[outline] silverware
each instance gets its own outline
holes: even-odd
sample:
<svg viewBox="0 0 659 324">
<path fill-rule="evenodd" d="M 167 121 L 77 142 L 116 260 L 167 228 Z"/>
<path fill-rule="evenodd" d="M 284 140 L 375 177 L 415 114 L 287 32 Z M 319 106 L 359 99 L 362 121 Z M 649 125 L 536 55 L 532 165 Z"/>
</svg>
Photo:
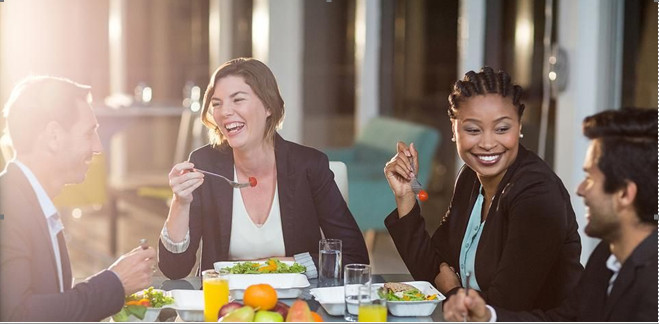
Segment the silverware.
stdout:
<svg viewBox="0 0 659 324">
<path fill-rule="evenodd" d="M 231 180 L 222 175 L 207 171 L 194 168 L 193 170 L 201 173 L 213 176 L 220 178 L 224 180 L 228 183 L 234 188 L 243 188 L 248 187 L 257 185 L 256 184 L 256 182 L 254 178 L 250 177 L 250 179 L 254 179 L 254 185 L 251 184 L 250 182 L 242 183 Z"/>
<path fill-rule="evenodd" d="M 468 296 L 469 291 L 470 287 L 470 283 L 471 272 L 467 272 L 466 275 L 465 295 L 466 296 Z M 467 313 L 464 314 L 464 317 L 463 321 L 466 322 L 467 322 L 467 318 L 468 310 Z"/>
<path fill-rule="evenodd" d="M 411 183 L 411 187 L 414 193 L 418 195 L 421 190 L 423 190 L 423 188 L 419 181 L 417 179 L 415 175 L 412 179 Z M 410 163 L 412 170 L 412 172 L 415 172 L 414 165 L 413 157 L 409 156 L 408 159 Z"/>
</svg>

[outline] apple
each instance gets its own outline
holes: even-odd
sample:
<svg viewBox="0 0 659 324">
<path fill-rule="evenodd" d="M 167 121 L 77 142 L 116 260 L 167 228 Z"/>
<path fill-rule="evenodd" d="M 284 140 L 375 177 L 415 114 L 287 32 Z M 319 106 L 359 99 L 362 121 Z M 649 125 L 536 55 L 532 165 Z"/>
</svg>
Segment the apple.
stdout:
<svg viewBox="0 0 659 324">
<path fill-rule="evenodd" d="M 234 301 L 226 304 L 221 307 L 218 313 L 218 318 L 220 318 L 224 316 L 234 310 L 240 308 L 244 306 L 243 304 Z"/>
<path fill-rule="evenodd" d="M 286 318 L 288 311 L 290 307 L 286 304 L 280 301 L 278 301 L 271 311 L 274 312 L 276 312 L 282 315 L 283 318 Z"/>
<path fill-rule="evenodd" d="M 272 311 L 260 310 L 258 311 L 257 311 L 253 321 L 256 322 L 283 322 L 284 318 L 280 313 Z"/>
</svg>

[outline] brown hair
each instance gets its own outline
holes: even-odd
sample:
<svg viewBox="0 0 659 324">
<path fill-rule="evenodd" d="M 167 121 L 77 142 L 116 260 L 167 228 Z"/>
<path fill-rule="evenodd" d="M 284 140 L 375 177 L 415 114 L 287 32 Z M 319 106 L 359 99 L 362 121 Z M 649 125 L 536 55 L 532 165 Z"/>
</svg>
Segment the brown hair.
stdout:
<svg viewBox="0 0 659 324">
<path fill-rule="evenodd" d="M 495 74 L 492 68 L 486 66 L 481 69 L 479 73 L 472 71 L 467 72 L 462 80 L 455 82 L 453 89 L 448 98 L 449 102 L 448 114 L 451 119 L 455 119 L 460 103 L 476 95 L 498 94 L 504 97 L 511 96 L 513 104 L 517 109 L 520 121 L 524 110 L 525 105 L 520 102 L 523 90 L 520 86 L 512 83 L 510 76 L 502 70 Z"/>
<path fill-rule="evenodd" d="M 4 108 L 3 114 L 6 119 L 5 131 L 11 140 L 12 146 L 16 151 L 25 152 L 30 151 L 37 136 L 34 130 L 43 129 L 51 121 L 57 121 L 64 129 L 69 129 L 77 120 L 78 116 L 77 101 L 90 103 L 91 99 L 90 86 L 82 85 L 68 79 L 48 76 L 32 76 L 25 79 L 15 86 Z"/>
<path fill-rule="evenodd" d="M 216 145 L 220 145 L 226 140 L 220 131 L 218 126 L 215 122 L 210 111 L 210 102 L 215 90 L 215 86 L 220 79 L 229 76 L 239 76 L 243 78 L 246 84 L 248 84 L 271 114 L 267 119 L 264 138 L 272 140 L 277 129 L 279 129 L 284 118 L 284 102 L 280 94 L 276 80 L 271 70 L 263 63 L 258 60 L 251 58 L 237 58 L 229 61 L 220 66 L 212 75 L 204 96 L 203 107 L 201 113 L 201 119 L 203 123 L 209 130 L 209 136 L 211 144 Z"/>
</svg>

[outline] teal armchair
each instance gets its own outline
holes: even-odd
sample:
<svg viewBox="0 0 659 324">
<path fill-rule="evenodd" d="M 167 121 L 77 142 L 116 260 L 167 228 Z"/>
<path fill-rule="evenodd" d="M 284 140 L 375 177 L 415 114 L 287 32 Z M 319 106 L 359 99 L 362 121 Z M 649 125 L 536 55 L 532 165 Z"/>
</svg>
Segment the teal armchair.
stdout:
<svg viewBox="0 0 659 324">
<path fill-rule="evenodd" d="M 349 207 L 361 230 L 374 235 L 373 231 L 385 230 L 384 219 L 395 207 L 395 202 L 392 191 L 389 187 L 383 171 L 385 164 L 396 154 L 396 142 L 402 141 L 408 144 L 413 142 L 419 153 L 419 170 L 417 178 L 424 187 L 428 185 L 430 178 L 433 158 L 440 142 L 440 133 L 435 129 L 422 125 L 402 120 L 385 117 L 376 117 L 369 121 L 363 130 L 358 136 L 353 146 L 348 148 L 324 150 L 330 160 L 342 161 L 347 165 L 349 190 Z"/>
</svg>

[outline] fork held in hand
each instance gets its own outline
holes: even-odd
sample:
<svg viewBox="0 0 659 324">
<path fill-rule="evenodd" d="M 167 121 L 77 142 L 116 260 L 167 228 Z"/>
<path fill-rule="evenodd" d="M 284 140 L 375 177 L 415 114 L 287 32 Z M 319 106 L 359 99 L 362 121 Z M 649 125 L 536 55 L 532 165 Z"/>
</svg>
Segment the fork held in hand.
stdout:
<svg viewBox="0 0 659 324">
<path fill-rule="evenodd" d="M 249 182 L 243 183 L 238 182 L 231 180 L 224 176 L 211 172 L 194 168 L 191 170 L 195 171 L 220 178 L 224 180 L 228 183 L 234 188 L 239 188 L 252 187 L 256 186 L 257 182 L 255 177 L 249 177 Z"/>
</svg>

